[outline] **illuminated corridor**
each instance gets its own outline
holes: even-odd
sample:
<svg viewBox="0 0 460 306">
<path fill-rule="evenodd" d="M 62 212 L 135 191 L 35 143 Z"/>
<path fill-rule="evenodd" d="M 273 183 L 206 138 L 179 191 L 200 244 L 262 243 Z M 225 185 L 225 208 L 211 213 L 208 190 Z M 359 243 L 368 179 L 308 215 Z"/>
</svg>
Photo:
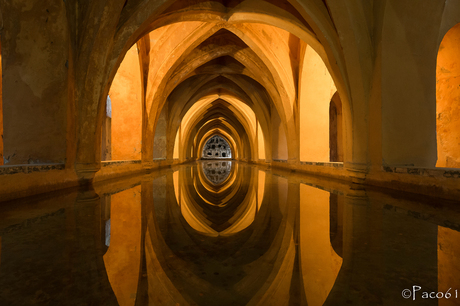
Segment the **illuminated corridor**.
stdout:
<svg viewBox="0 0 460 306">
<path fill-rule="evenodd" d="M 34 2 L 30 0 L 21 0 L 0 6 L 2 80 L 0 106 L 0 192 L 3 201 L 151 171 L 212 156 L 237 160 L 339 179 L 363 185 L 370 185 L 452 199 L 459 198 L 460 132 L 460 67 L 460 5 L 455 1 L 439 1 L 415 8 L 398 0 L 379 5 L 364 0 L 352 5 L 345 1 L 275 0 L 190 1 L 186 0 L 113 0 L 110 4 L 97 0 L 83 4 L 80 0 Z M 217 135 L 227 142 L 225 150 L 203 152 L 206 143 Z"/>
</svg>

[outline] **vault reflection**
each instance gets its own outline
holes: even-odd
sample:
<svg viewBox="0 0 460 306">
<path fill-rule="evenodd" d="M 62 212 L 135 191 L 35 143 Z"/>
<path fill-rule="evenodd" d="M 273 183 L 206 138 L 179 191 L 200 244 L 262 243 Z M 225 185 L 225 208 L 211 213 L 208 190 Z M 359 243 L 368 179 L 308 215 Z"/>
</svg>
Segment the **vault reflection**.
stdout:
<svg viewBox="0 0 460 306">
<path fill-rule="evenodd" d="M 184 167 L 142 184 L 142 205 L 144 225 L 142 231 L 133 227 L 136 222 L 120 222 L 133 237 L 144 237 L 144 243 L 135 242 L 143 252 L 145 266 L 139 270 L 133 267 L 139 264 L 138 253 L 132 252 L 130 272 L 141 273 L 146 277 L 139 277 L 137 304 L 179 305 L 238 305 L 257 304 L 278 305 L 293 299 L 300 303 L 301 295 L 292 296 L 293 285 L 300 291 L 299 284 L 304 284 L 302 291 L 309 294 L 308 304 L 317 305 L 324 302 L 333 285 L 343 261 L 333 250 L 330 239 L 340 240 L 337 224 L 328 224 L 332 222 L 342 224 L 334 210 L 334 218 L 329 217 L 329 193 L 249 166 L 227 161 L 205 161 L 192 166 Z M 114 288 L 120 288 L 125 280 L 114 278 L 130 265 L 126 259 L 126 247 L 115 242 L 129 239 L 112 223 L 112 243 L 107 254 L 125 254 L 123 264 L 118 264 L 118 272 L 108 271 L 109 278 Z M 118 289 L 114 289 L 120 305 L 132 305 L 131 300 Z M 133 196 L 129 205 L 125 196 L 124 207 L 133 210 L 131 214 L 124 210 L 124 215 L 138 216 Z M 120 220 L 112 214 L 121 209 L 111 209 L 111 223 Z M 125 283 L 126 291 L 131 291 L 136 282 L 130 282 L 130 289 Z M 321 273 L 325 266 L 330 266 L 325 273 Z M 325 293 L 320 295 L 313 293 L 318 290 Z M 115 269 L 113 264 L 106 269 Z M 117 232 L 122 236 L 114 238 Z M 138 248 L 131 244 L 132 249 Z M 129 194 L 134 192 L 122 191 Z M 296 221 L 300 216 L 301 222 Z"/>
<path fill-rule="evenodd" d="M 42 297 L 45 304 L 80 305 L 88 304 L 133 306 L 154 305 L 283 305 L 287 303 L 295 305 L 403 305 L 400 291 L 417 283 L 427 290 L 444 292 L 458 285 L 460 212 L 429 207 L 422 209 L 420 200 L 406 200 L 374 191 L 353 188 L 348 185 L 274 170 L 268 171 L 259 167 L 233 161 L 229 175 L 222 183 L 215 185 L 207 179 L 201 163 L 185 165 L 119 181 L 111 181 L 77 193 L 38 201 L 33 205 L 49 212 L 45 215 L 16 224 L 11 217 L 2 219 L 3 224 L 10 222 L 10 226 L 1 230 L 0 305 L 29 305 L 40 289 L 50 293 Z"/>
<path fill-rule="evenodd" d="M 213 184 L 218 185 L 224 182 L 229 176 L 232 169 L 232 162 L 224 162 L 217 161 L 213 162 L 208 162 L 202 163 L 202 168 L 206 178 Z"/>
</svg>

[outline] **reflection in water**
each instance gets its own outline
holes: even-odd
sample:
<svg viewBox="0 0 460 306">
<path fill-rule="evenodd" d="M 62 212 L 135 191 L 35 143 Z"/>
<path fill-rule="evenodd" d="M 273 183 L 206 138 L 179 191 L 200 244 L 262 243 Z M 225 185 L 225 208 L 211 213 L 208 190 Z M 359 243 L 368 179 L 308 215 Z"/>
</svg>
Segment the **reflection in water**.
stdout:
<svg viewBox="0 0 460 306">
<path fill-rule="evenodd" d="M 1 260 L 0 265 L 0 305 L 256 305 L 438 305 L 437 300 L 419 298 L 418 303 L 401 297 L 402 290 L 418 284 L 426 291 L 444 291 L 459 288 L 460 254 L 460 213 L 454 210 L 441 210 L 437 207 L 411 200 L 398 199 L 379 193 L 354 189 L 346 185 L 291 176 L 287 177 L 235 162 L 223 164 L 214 169 L 228 170 L 226 177 L 216 184 L 205 174 L 214 168 L 205 163 L 187 166 L 99 186 L 96 194 L 94 190 L 14 205 L 7 211 L 0 211 Z M 439 305 L 458 305 L 458 299 L 442 299 Z M 27 214 L 20 210 L 22 204 Z"/>
<path fill-rule="evenodd" d="M 452 287 L 450 291 L 454 290 L 456 298 L 454 299 L 444 299 L 440 300 L 438 305 L 443 306 L 458 305 L 460 296 L 460 280 L 458 276 L 460 275 L 460 265 L 459 261 L 460 253 L 460 232 L 441 226 L 438 226 L 438 233 L 437 238 L 438 244 L 437 248 L 438 264 L 438 283 L 437 292 L 447 292 Z"/>
<path fill-rule="evenodd" d="M 261 185 L 257 188 L 259 180 L 258 171 L 254 168 L 240 167 L 237 163 L 233 168 L 231 162 L 216 162 L 210 163 L 206 162 L 200 167 L 195 167 L 175 172 L 176 177 L 174 184 L 176 199 L 182 216 L 189 226 L 201 234 L 214 237 L 232 235 L 245 229 L 254 221 L 260 207 L 258 204 L 259 190 L 263 190 L 265 186 Z M 216 171 L 211 177 L 215 177 L 220 170 L 220 175 L 225 175 L 226 179 L 216 185 L 208 179 L 207 172 Z M 229 171 L 226 175 L 223 171 Z"/>
<path fill-rule="evenodd" d="M 103 257 L 109 281 L 120 305 L 134 305 L 136 300 L 140 270 L 141 254 L 141 185 L 133 188 L 111 195 L 110 206 L 111 219 L 110 220 L 110 246 Z"/>
<path fill-rule="evenodd" d="M 110 219 L 106 221 L 105 226 L 105 244 L 108 248 L 110 245 L 110 228 L 111 230 L 110 223 Z"/>
<path fill-rule="evenodd" d="M 301 184 L 300 187 L 300 218 L 302 221 L 300 227 L 300 251 L 302 255 L 302 272 L 304 288 L 308 305 L 323 305 L 327 298 L 334 284 L 342 264 L 343 260 L 335 251 L 331 243 L 331 236 L 330 227 L 337 228 L 338 219 L 330 217 L 331 213 L 329 204 L 330 200 L 330 193 L 316 188 Z M 330 224 L 330 220 L 335 222 Z"/>
<path fill-rule="evenodd" d="M 212 184 L 216 185 L 220 184 L 226 180 L 229 176 L 232 169 L 232 162 L 220 162 L 216 161 L 214 162 L 206 162 L 202 163 L 202 168 L 205 176 Z"/>
</svg>

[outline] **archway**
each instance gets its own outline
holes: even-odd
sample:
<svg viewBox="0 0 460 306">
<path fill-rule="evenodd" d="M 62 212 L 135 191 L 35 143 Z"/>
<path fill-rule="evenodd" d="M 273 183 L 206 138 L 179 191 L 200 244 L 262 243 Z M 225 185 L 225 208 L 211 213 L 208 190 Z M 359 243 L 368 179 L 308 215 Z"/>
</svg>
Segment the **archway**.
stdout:
<svg viewBox="0 0 460 306">
<path fill-rule="evenodd" d="M 301 67 L 299 86 L 300 140 L 300 161 L 315 162 L 321 162 L 338 161 L 337 132 L 338 122 L 331 120 L 336 120 L 339 112 L 342 113 L 342 109 L 338 110 L 335 102 L 332 102 L 332 97 L 337 90 L 334 82 L 325 64 L 319 55 L 309 46 L 303 45 L 303 59 Z M 333 106 L 330 111 L 331 101 Z M 335 128 L 335 132 L 330 130 Z M 334 155 L 331 154 L 334 149 Z M 330 147 L 335 145 L 335 148 Z M 332 116 L 331 111 L 334 113 Z"/>
<path fill-rule="evenodd" d="M 135 43 L 126 54 L 114 78 L 110 88 L 109 95 L 106 100 L 106 110 L 102 125 L 102 147 L 101 160 L 141 160 L 142 120 L 142 86 L 137 46 Z"/>
<path fill-rule="evenodd" d="M 436 166 L 441 167 L 460 168 L 460 66 L 459 62 L 460 54 L 460 23 L 449 30 L 444 37 L 440 45 L 437 59 L 436 82 L 436 114 L 437 144 L 437 154 L 438 156 Z"/>
</svg>

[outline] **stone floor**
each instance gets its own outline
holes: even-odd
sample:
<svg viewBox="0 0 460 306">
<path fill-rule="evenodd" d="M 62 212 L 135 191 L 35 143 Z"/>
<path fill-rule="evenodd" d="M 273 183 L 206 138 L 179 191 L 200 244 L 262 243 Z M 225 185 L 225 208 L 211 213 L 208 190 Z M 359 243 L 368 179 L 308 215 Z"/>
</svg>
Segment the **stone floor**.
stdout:
<svg viewBox="0 0 460 306">
<path fill-rule="evenodd" d="M 385 192 L 356 185 L 246 164 L 219 160 L 179 166 L 141 176 L 101 183 L 90 189 L 65 191 L 0 204 L 0 305 L 290 305 L 460 305 L 460 203 L 397 192 Z"/>
</svg>

